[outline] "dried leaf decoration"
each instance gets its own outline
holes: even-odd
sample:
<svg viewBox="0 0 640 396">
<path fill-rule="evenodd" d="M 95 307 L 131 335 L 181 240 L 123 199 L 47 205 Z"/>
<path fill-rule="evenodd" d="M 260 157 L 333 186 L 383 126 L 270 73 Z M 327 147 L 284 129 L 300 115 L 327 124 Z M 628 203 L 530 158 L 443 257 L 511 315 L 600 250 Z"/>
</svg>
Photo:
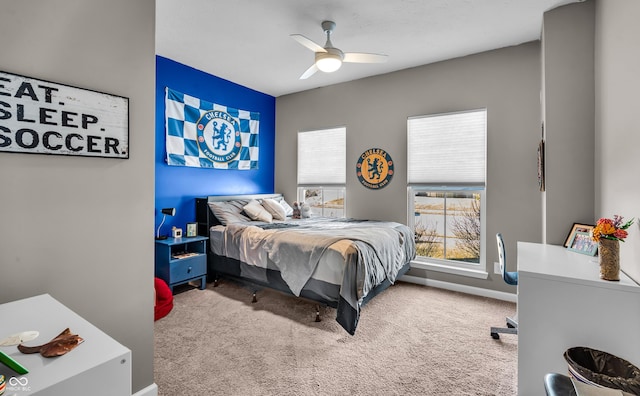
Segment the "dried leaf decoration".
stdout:
<svg viewBox="0 0 640 396">
<path fill-rule="evenodd" d="M 71 333 L 70 329 L 66 328 L 64 331 L 47 343 L 39 346 L 26 346 L 20 343 L 17 347 L 20 352 L 27 354 L 39 353 L 45 357 L 53 357 L 62 356 L 73 349 L 84 341 L 84 339 L 77 335 Z"/>
</svg>

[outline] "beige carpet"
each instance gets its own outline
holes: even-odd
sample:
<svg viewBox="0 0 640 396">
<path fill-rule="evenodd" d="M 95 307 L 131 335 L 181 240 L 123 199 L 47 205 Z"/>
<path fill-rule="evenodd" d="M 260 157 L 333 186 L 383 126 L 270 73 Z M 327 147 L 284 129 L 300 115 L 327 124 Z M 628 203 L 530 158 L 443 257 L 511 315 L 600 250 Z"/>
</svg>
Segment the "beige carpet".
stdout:
<svg viewBox="0 0 640 396">
<path fill-rule="evenodd" d="M 155 381 L 159 388 L 159 396 L 192 395 L 515 395 L 517 391 L 517 336 L 503 334 L 500 340 L 493 340 L 488 333 L 492 325 L 503 325 L 505 316 L 514 314 L 516 304 L 401 282 L 379 295 L 364 307 L 355 336 L 350 336 L 335 320 L 335 309 L 321 308 L 322 322 L 315 322 L 315 303 L 269 290 L 258 291 L 258 303 L 251 303 L 251 290 L 229 281 L 223 281 L 219 287 L 209 284 L 206 290 L 193 289 L 174 295 L 174 309 L 164 318 L 155 323 Z"/>
</svg>

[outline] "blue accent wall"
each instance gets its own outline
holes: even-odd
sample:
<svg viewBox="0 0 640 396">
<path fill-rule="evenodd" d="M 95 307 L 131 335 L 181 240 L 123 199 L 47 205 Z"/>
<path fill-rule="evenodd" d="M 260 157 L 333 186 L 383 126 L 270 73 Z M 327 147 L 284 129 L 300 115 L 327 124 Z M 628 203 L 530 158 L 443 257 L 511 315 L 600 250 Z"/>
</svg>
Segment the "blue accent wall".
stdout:
<svg viewBox="0 0 640 396">
<path fill-rule="evenodd" d="M 195 221 L 195 198 L 210 195 L 224 195 L 270 193 L 274 193 L 275 111 L 275 97 L 270 96 L 203 72 L 161 56 L 156 56 L 156 90 L 155 199 L 155 210 L 156 218 L 154 235 L 162 219 L 161 208 L 176 207 L 176 217 L 167 217 L 160 234 L 169 235 L 172 226 L 182 228 L 184 233 L 186 223 Z M 231 107 L 260 113 L 259 138 L 259 160 L 258 169 L 250 170 L 230 170 L 197 168 L 167 165 L 166 160 L 165 127 L 165 87 L 211 102 Z M 131 108 L 135 111 L 135 102 Z"/>
</svg>

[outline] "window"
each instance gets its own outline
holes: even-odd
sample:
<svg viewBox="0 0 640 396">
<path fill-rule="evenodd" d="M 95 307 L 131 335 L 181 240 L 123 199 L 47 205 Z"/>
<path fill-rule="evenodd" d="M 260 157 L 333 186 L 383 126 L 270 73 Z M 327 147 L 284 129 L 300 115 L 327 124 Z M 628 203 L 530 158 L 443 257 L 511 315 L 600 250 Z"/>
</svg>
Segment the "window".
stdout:
<svg viewBox="0 0 640 396">
<path fill-rule="evenodd" d="M 419 261 L 455 266 L 467 266 L 485 264 L 482 253 L 484 221 L 482 214 L 485 207 L 484 200 L 486 157 L 486 109 L 408 118 L 407 126 L 408 148 L 408 179 L 409 211 L 408 222 L 415 232 Z"/>
<path fill-rule="evenodd" d="M 317 130 L 298 133 L 298 201 L 304 201 L 310 205 L 312 215 L 328 217 L 345 217 L 346 154 L 346 128 L 340 127 L 329 129 Z"/>
<path fill-rule="evenodd" d="M 344 208 L 344 195 L 345 191 L 344 187 L 338 187 L 334 188 L 330 187 L 299 187 L 298 192 L 299 200 L 308 203 L 311 209 L 311 214 L 314 216 L 331 217 L 345 217 Z"/>
<path fill-rule="evenodd" d="M 482 191 L 472 188 L 466 190 L 457 188 L 451 189 L 444 187 L 435 188 L 421 187 L 411 187 L 414 217 L 413 218 L 412 226 L 415 233 L 417 252 L 417 256 L 437 259 L 479 264 L 481 255 L 481 212 L 483 197 Z"/>
</svg>

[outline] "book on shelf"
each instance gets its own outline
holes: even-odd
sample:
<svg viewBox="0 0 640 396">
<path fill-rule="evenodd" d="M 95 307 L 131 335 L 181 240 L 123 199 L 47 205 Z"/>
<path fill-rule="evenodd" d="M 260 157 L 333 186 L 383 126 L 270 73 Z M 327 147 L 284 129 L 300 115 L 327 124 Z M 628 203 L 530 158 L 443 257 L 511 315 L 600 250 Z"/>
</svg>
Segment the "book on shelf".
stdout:
<svg viewBox="0 0 640 396">
<path fill-rule="evenodd" d="M 199 253 L 193 252 L 180 252 L 178 253 L 172 254 L 172 258 L 177 259 L 181 259 L 195 256 L 199 255 Z"/>
</svg>

